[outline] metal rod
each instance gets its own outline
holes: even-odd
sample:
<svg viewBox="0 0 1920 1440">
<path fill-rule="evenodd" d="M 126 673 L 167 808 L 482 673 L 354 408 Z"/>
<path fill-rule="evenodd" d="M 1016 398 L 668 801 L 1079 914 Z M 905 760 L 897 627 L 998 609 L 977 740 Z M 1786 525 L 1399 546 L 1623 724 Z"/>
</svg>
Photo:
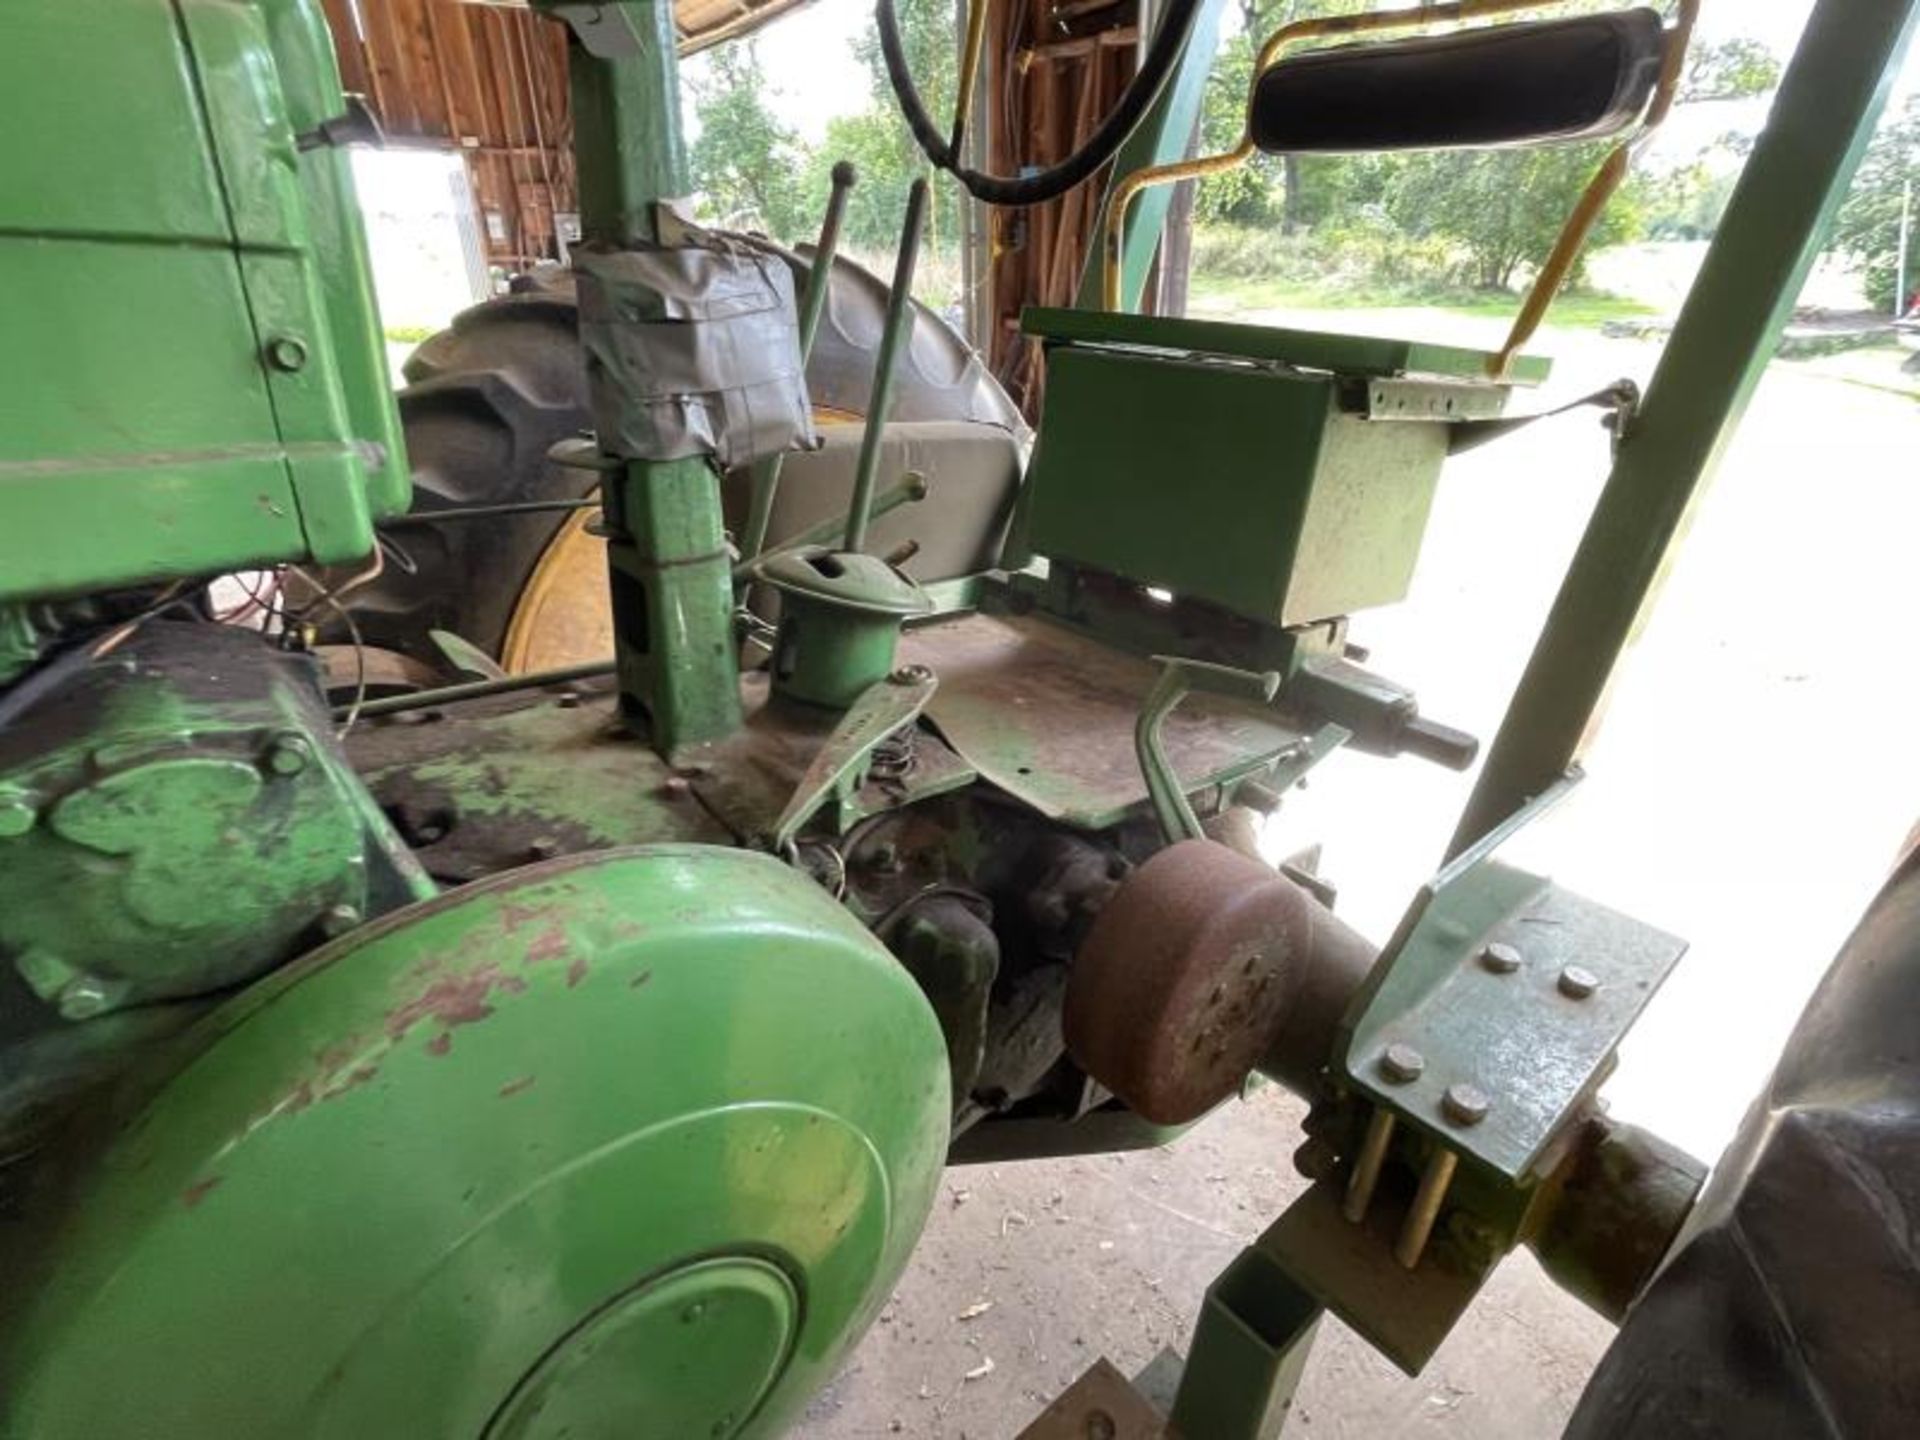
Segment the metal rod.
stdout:
<svg viewBox="0 0 1920 1440">
<path fill-rule="evenodd" d="M 754 566 L 776 554 L 829 542 L 844 531 L 848 515 L 844 512 L 826 518 L 785 540 L 772 551 L 753 559 L 742 559 L 733 567 L 736 583 L 749 579 Z M 878 518 L 906 504 L 921 501 L 929 492 L 929 484 L 920 472 L 909 472 L 902 481 L 877 496 L 870 507 L 873 517 Z"/>
<path fill-rule="evenodd" d="M 897 363 L 902 340 L 910 334 L 914 316 L 912 292 L 928 196 L 928 183 L 923 176 L 911 184 L 883 335 L 876 366 L 843 547 L 846 551 L 860 551 L 865 544 L 873 503 L 881 445 L 892 403 Z"/>
<path fill-rule="evenodd" d="M 360 706 L 358 716 L 365 718 L 610 675 L 615 672 L 616 662 L 611 659 L 467 683 L 371 700 Z M 349 707 L 335 707 L 334 718 L 342 718 Z"/>
<path fill-rule="evenodd" d="M 799 358 L 803 374 L 809 361 L 830 288 L 831 274 L 849 193 L 858 180 L 853 163 L 843 160 L 832 166 L 831 189 L 800 306 L 799 327 Z M 756 559 L 764 547 L 786 452 L 780 451 L 758 462 L 752 469 L 748 519 L 742 533 L 741 551 L 744 563 Z"/>
<path fill-rule="evenodd" d="M 597 495 L 578 499 L 513 502 L 491 505 L 447 508 L 412 512 L 380 521 L 377 528 L 383 531 L 436 525 L 444 522 L 473 520 L 519 514 L 599 508 L 603 502 Z"/>
<path fill-rule="evenodd" d="M 1447 853 L 1456 857 L 1577 764 L 1600 714 L 1618 663 L 1657 591 L 1677 539 L 1749 402 L 1821 246 L 1831 215 L 1848 186 L 1903 52 L 1920 18 L 1920 0 L 1877 6 L 1820 0 L 1637 414 L 1619 442 L 1615 464 L 1564 579 Z"/>
<path fill-rule="evenodd" d="M 1357 1224 L 1364 1219 L 1376 1187 L 1383 1163 L 1396 1126 L 1396 1114 L 1384 1107 L 1377 1107 L 1374 1111 L 1352 1173 L 1342 1209 L 1346 1220 Z"/>
<path fill-rule="evenodd" d="M 1395 1259 L 1407 1270 L 1416 1268 L 1423 1254 L 1457 1168 L 1457 1154 L 1443 1147 L 1436 1150 L 1424 1170 L 1411 1208 L 1404 1222 L 1395 1246 Z"/>
</svg>

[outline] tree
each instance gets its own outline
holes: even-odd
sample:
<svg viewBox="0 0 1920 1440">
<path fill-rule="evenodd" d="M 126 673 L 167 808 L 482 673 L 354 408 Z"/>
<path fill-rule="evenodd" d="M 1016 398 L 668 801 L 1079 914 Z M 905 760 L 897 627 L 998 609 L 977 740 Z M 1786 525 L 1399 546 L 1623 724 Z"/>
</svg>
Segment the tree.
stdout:
<svg viewBox="0 0 1920 1440">
<path fill-rule="evenodd" d="M 1920 207 L 1920 95 L 1912 95 L 1898 115 L 1888 114 L 1869 146 L 1835 226 L 1833 245 L 1859 265 L 1868 299 L 1876 308 L 1892 309 L 1896 298 L 1899 235 L 1904 191 L 1911 186 Z M 1916 282 L 1912 267 L 1907 278 L 1910 298 Z"/>
<path fill-rule="evenodd" d="M 810 228 L 811 214 L 803 178 L 808 156 L 797 135 L 777 119 L 765 103 L 769 86 L 754 42 L 748 39 L 719 47 L 709 53 L 703 75 L 688 75 L 700 132 L 690 153 L 693 178 L 704 198 L 706 218 L 727 227 L 762 231 L 788 243 L 803 238 Z"/>
<path fill-rule="evenodd" d="M 1781 62 L 1762 41 L 1737 36 L 1717 43 L 1696 43 L 1691 47 L 1676 102 L 1686 104 L 1742 99 L 1763 94 L 1778 87 L 1782 69 Z"/>
<path fill-rule="evenodd" d="M 1411 235 L 1449 239 L 1468 259 L 1472 283 L 1486 289 L 1511 289 L 1522 267 L 1545 260 L 1577 200 L 1610 147 L 1603 145 L 1552 146 L 1514 152 L 1472 152 L 1412 156 L 1405 161 L 1388 203 L 1389 214 Z M 1595 224 L 1582 255 L 1624 241 L 1639 232 L 1637 214 L 1628 195 L 1617 195 Z M 1577 264 L 1568 281 L 1578 281 L 1582 267 Z"/>
</svg>

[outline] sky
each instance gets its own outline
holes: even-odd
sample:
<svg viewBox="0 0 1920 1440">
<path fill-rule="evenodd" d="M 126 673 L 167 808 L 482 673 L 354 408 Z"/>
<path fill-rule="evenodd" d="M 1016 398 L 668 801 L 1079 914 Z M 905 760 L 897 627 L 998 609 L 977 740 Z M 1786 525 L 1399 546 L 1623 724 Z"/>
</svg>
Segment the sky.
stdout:
<svg viewBox="0 0 1920 1440">
<path fill-rule="evenodd" d="M 872 0 L 814 0 L 811 4 L 760 31 L 759 46 L 771 83 L 769 102 L 777 115 L 810 143 L 818 143 L 830 118 L 863 108 L 867 95 L 867 74 L 853 54 L 852 41 L 865 28 L 873 9 Z M 1699 32 L 1704 39 L 1717 40 L 1743 35 L 1760 39 L 1784 57 L 1790 51 L 1803 27 L 1814 0 L 1704 0 Z M 1909 57 L 1902 91 L 1920 86 L 1920 56 Z M 1229 10 L 1230 23 L 1237 23 L 1237 13 Z"/>
</svg>

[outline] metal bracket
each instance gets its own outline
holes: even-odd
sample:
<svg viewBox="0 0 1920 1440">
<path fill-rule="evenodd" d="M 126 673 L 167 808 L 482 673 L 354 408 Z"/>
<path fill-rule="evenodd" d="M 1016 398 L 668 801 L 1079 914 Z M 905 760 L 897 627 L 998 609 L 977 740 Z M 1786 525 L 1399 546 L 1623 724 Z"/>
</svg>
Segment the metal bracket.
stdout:
<svg viewBox="0 0 1920 1440">
<path fill-rule="evenodd" d="M 613 0 L 605 0 L 601 3 L 585 3 L 581 0 L 532 0 L 533 8 L 565 23 L 574 33 L 588 52 L 597 58 L 611 60 L 628 58 L 641 53 L 642 40 L 628 13 L 632 6 Z"/>
<path fill-rule="evenodd" d="M 938 680 L 928 667 L 908 664 L 865 691 L 852 704 L 816 754 L 775 823 L 768 841 L 775 853 L 787 854 L 802 829 L 824 805 L 837 797 L 848 797 L 862 785 L 873 750 L 886 738 L 917 719 L 937 690 Z"/>
<path fill-rule="evenodd" d="M 1278 691 L 1283 677 L 1277 672 L 1253 672 L 1217 664 L 1158 655 L 1163 672 L 1144 702 L 1135 730 L 1136 751 L 1151 802 L 1169 843 L 1206 837 L 1179 778 L 1171 766 L 1160 731 L 1168 715 L 1195 689 L 1228 697 L 1271 703 Z"/>
</svg>

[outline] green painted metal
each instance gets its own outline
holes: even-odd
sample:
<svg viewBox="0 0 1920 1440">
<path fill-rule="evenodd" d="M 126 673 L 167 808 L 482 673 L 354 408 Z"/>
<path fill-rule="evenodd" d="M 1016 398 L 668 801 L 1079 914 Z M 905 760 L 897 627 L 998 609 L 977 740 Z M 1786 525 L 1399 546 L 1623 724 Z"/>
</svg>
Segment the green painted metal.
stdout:
<svg viewBox="0 0 1920 1440">
<path fill-rule="evenodd" d="M 1205 0 L 1194 16 L 1188 38 L 1158 98 L 1120 148 L 1108 172 L 1108 186 L 1139 169 L 1186 158 L 1191 152 L 1212 67 L 1217 53 L 1226 0 Z M 1156 187 L 1135 199 L 1122 242 L 1122 309 L 1137 310 L 1155 257 L 1174 192 L 1172 187 Z M 1089 247 L 1075 302 L 1078 307 L 1091 311 L 1101 310 L 1104 247 L 1097 243 Z M 1097 237 L 1105 234 L 1107 195 L 1103 195 L 1101 206 L 1090 233 Z"/>
<path fill-rule="evenodd" d="M 262 0 L 241 6 L 205 0 L 107 0 L 88 6 L 38 3 L 11 7 L 0 84 L 25 112 L 62 117 L 57 144 L 15 144 L 0 155 L 0 305 L 9 321 L 0 370 L 0 598 L 52 595 L 280 560 L 348 561 L 369 551 L 373 517 L 406 508 L 409 489 L 355 201 L 344 157 L 326 146 L 301 150 L 298 136 L 345 108 L 322 18 L 312 0 Z M 73 543 L 76 498 L 113 521 Z"/>
<path fill-rule="evenodd" d="M 1920 18 L 1920 2 L 1852 5 L 1827 0 L 1815 9 L 1641 406 L 1619 441 L 1615 464 L 1547 619 L 1448 853 L 1457 856 L 1577 763 L 1623 653 L 1657 591 L 1679 537 L 1760 380 L 1855 170 Z"/>
<path fill-rule="evenodd" d="M 864 549 L 873 507 L 882 440 L 891 410 L 901 345 L 909 342 L 916 315 L 912 293 L 929 194 L 928 181 L 922 175 L 910 185 L 887 308 L 849 507 L 843 549 L 854 553 Z"/>
<path fill-rule="evenodd" d="M 421 868 L 395 837 L 336 747 L 309 663 L 268 650 L 253 634 L 216 627 L 157 624 L 12 724 L 0 757 L 0 952 L 40 998 L 73 1021 L 132 1005 L 199 995 L 257 976 L 312 944 L 325 927 L 349 924 L 433 891 Z"/>
<path fill-rule="evenodd" d="M 1188 798 L 1185 787 L 1169 761 L 1162 732 L 1166 719 L 1194 689 L 1265 704 L 1274 701 L 1283 677 L 1276 672 L 1254 672 L 1173 657 L 1158 657 L 1162 674 L 1143 704 L 1135 734 L 1136 751 L 1149 798 L 1168 844 L 1207 838 Z"/>
<path fill-rule="evenodd" d="M 935 693 L 937 681 L 930 670 L 907 667 L 872 685 L 851 704 L 837 726 L 822 744 L 772 829 L 769 843 L 776 852 L 785 853 L 815 814 L 832 800 L 848 801 L 864 782 L 874 749 L 892 735 L 915 722 Z"/>
<path fill-rule="evenodd" d="M 1029 307 L 1022 316 L 1022 332 L 1051 343 L 1102 344 L 1162 350 L 1181 355 L 1217 356 L 1270 361 L 1347 376 L 1377 378 L 1425 376 L 1474 381 L 1497 394 L 1501 388 L 1484 380 L 1491 354 L 1473 349 L 1388 338 L 1238 324 L 1226 322 L 1071 309 Z M 1544 357 L 1518 356 L 1505 385 L 1534 385 L 1547 380 L 1552 362 Z"/>
<path fill-rule="evenodd" d="M 903 620 L 928 611 L 932 605 L 919 587 L 878 558 L 854 552 L 823 553 L 785 551 L 767 560 L 756 573 L 782 596 L 781 619 L 770 666 L 776 694 L 806 703 L 844 709 L 891 675 Z"/>
<path fill-rule="evenodd" d="M 45 1283 L 9 1341 L 7 1437 L 337 1437 L 505 1434 L 768 1436 L 778 1434 L 884 1304 L 934 1197 L 948 1130 L 947 1055 L 927 1001 L 888 953 L 808 879 L 769 858 L 733 849 L 658 847 L 555 862 L 461 889 L 347 936 L 241 995 L 186 1038 L 162 1087 L 123 1100 L 125 1125 L 87 1172 L 58 1236 L 33 1256 Z"/>
<path fill-rule="evenodd" d="M 1318 1301 L 1296 1284 L 1270 1254 L 1257 1246 L 1246 1249 L 1207 1289 L 1188 1363 L 1182 1374 L 1170 1419 L 1176 1433 L 1213 1440 L 1278 1440 L 1315 1339 L 1322 1311 Z"/>
<path fill-rule="evenodd" d="M 841 161 L 832 166 L 829 197 L 811 259 L 806 288 L 800 302 L 799 359 L 803 371 L 811 355 L 821 319 L 825 311 L 846 204 L 857 177 L 852 163 Z M 741 563 L 736 568 L 736 581 L 740 580 L 740 566 L 752 565 L 764 551 L 786 452 L 779 452 L 757 462 L 753 468 L 748 517 L 742 531 L 740 545 Z"/>
<path fill-rule="evenodd" d="M 1346 411 L 1340 381 L 1331 376 L 1077 346 L 1055 346 L 1050 352 L 1047 406 L 1027 487 L 1027 532 L 1034 551 L 1224 607 L 1266 625 L 1291 628 L 1403 599 L 1413 573 L 1447 446 L 1447 426 L 1439 423 L 1376 423 Z"/>
<path fill-rule="evenodd" d="M 610 456 L 618 465 L 603 483 L 618 673 L 627 708 L 663 755 L 724 738 L 741 725 L 732 572 L 716 478 L 704 458 L 662 461 Z M 615 250 L 663 244 L 658 207 L 691 190 L 680 118 L 676 43 L 671 6 L 661 0 L 586 5 L 542 0 L 540 7 L 569 24 L 569 69 L 582 204 L 583 249 Z"/>
</svg>

